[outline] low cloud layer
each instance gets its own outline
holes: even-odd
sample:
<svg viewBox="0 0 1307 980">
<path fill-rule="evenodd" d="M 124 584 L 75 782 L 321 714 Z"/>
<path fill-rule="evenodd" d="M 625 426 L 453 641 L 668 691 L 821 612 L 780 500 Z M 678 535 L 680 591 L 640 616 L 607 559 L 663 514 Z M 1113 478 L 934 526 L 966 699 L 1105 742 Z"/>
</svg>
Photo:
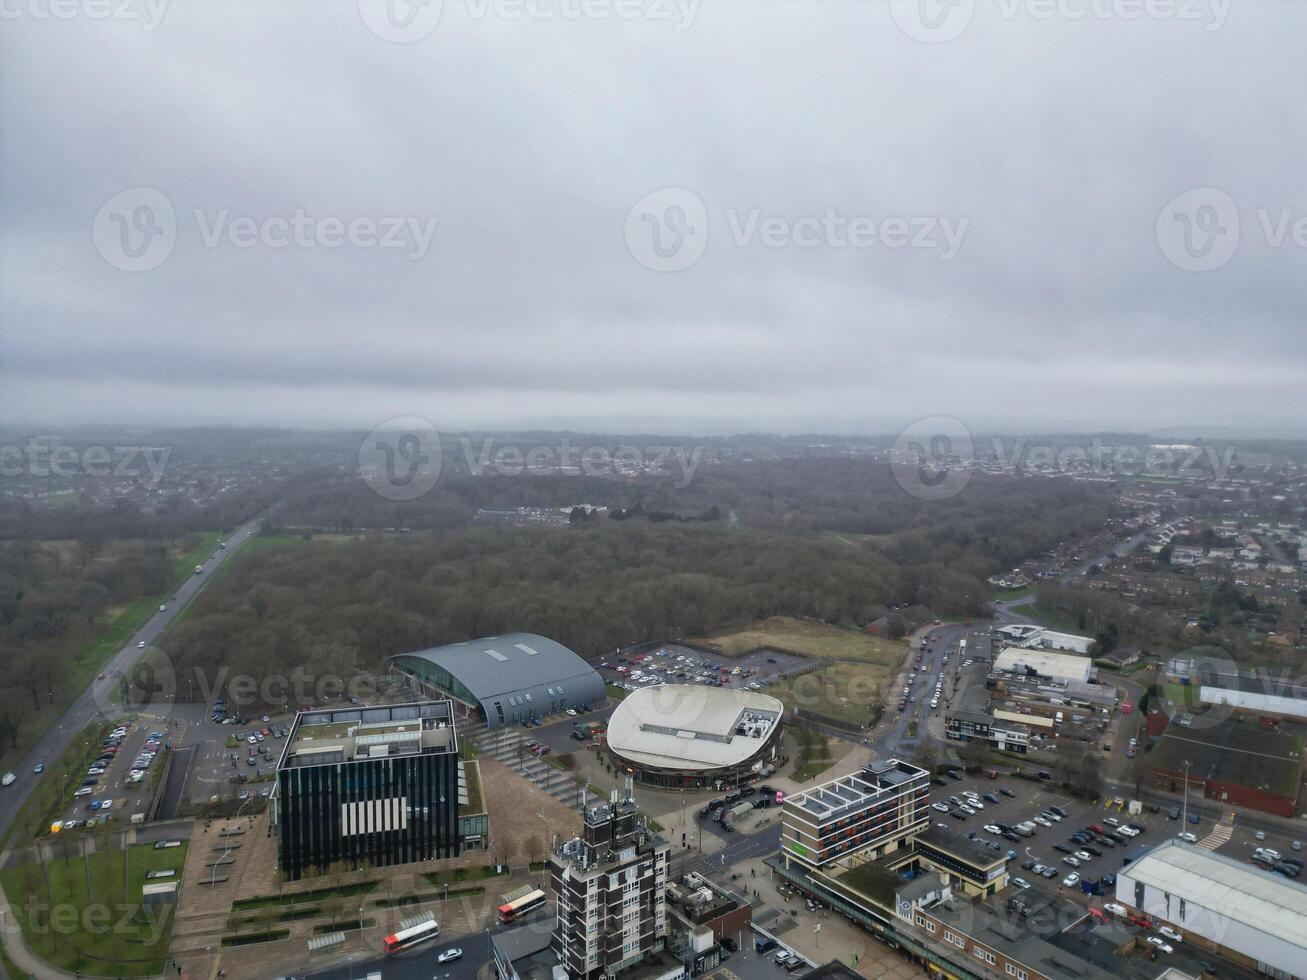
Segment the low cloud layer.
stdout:
<svg viewBox="0 0 1307 980">
<path fill-rule="evenodd" d="M 12 0 L 1 27 L 0 415 L 15 421 L 168 420 L 358 424 L 417 414 L 444 426 L 615 422 L 880 432 L 908 418 L 945 414 L 983 423 L 1125 427 L 1236 426 L 1279 432 L 1302 426 L 1307 304 L 1306 78 L 1300 49 L 1307 9 L 1290 1 L 1138 5 L 1126 2 L 860 3 L 444 0 L 444 4 L 139 2 L 100 8 L 91 0 Z"/>
</svg>

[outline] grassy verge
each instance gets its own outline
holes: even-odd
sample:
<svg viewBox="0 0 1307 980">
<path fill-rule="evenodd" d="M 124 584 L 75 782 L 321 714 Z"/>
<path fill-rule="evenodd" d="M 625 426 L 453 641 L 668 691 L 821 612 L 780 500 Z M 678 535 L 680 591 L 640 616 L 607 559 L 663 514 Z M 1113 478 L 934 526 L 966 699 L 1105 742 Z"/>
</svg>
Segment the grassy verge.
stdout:
<svg viewBox="0 0 1307 980">
<path fill-rule="evenodd" d="M 1036 603 L 1023 607 L 1022 612 L 1036 619 L 1041 620 L 1047 625 L 1063 631 L 1072 632 L 1078 632 L 1078 626 L 1071 619 L 1057 611 L 1041 606 Z"/>
<path fill-rule="evenodd" d="M 1028 586 L 1020 588 L 996 592 L 991 595 L 991 600 L 1005 602 L 1018 599 L 1022 599 L 1034 594 L 1035 590 L 1033 586 Z"/>
<path fill-rule="evenodd" d="M 46 770 L 11 823 L 3 839 L 5 847 L 14 842 L 24 845 L 29 840 L 49 833 L 50 824 L 60 817 L 60 813 L 71 798 L 83 774 L 98 755 L 100 746 L 113 726 L 108 722 L 98 722 L 89 726 L 73 740 L 57 760 L 46 766 Z"/>
<path fill-rule="evenodd" d="M 610 684 L 606 686 L 607 696 L 614 701 L 619 702 L 625 699 L 630 692 Z"/>
<path fill-rule="evenodd" d="M 21 758 L 101 671 L 108 660 L 128 643 L 130 639 L 148 620 L 163 602 L 167 601 L 200 561 L 216 547 L 219 531 L 200 533 L 198 544 L 174 558 L 175 579 L 166 592 L 159 595 L 143 596 L 116 611 L 95 640 L 72 653 L 67 673 L 56 688 L 54 704 L 46 704 L 27 721 L 18 736 L 16 745 L 0 747 L 0 758 L 9 759 Z"/>
<path fill-rule="evenodd" d="M 31 862 L 13 866 L 0 873 L 6 894 L 10 898 L 30 951 L 58 968 L 103 976 L 132 977 L 160 975 L 166 962 L 174 910 L 170 905 L 147 911 L 141 899 L 147 871 L 184 867 L 186 847 L 158 850 L 147 844 L 120 850 L 109 849 L 82 856 L 67 856 L 42 865 Z"/>
</svg>

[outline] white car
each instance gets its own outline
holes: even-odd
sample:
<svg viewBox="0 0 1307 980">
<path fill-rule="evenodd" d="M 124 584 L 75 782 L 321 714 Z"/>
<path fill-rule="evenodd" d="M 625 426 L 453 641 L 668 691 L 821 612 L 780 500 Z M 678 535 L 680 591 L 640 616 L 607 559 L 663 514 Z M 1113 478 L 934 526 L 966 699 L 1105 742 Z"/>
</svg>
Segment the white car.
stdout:
<svg viewBox="0 0 1307 980">
<path fill-rule="evenodd" d="M 137 643 L 138 649 L 144 649 L 146 645 L 145 641 L 144 640 L 140 641 Z"/>
<path fill-rule="evenodd" d="M 1092 860 L 1092 855 L 1085 851 L 1082 850 L 1075 852 L 1074 856 L 1082 862 L 1087 862 Z"/>
<path fill-rule="evenodd" d="M 166 611 L 167 607 L 167 605 L 166 604 L 162 604 L 158 607 L 160 612 Z"/>
<path fill-rule="evenodd" d="M 81 797 L 93 794 L 96 790 L 92 787 L 80 787 L 73 795 L 76 797 Z"/>
<path fill-rule="evenodd" d="M 1104 910 L 1120 917 L 1124 917 L 1128 916 L 1128 910 L 1123 906 L 1118 903 L 1110 902 L 1103 906 Z"/>
<path fill-rule="evenodd" d="M 1052 828 L 1052 823 L 1046 819 L 1042 817 L 1034 817 L 1034 822 L 1046 828 Z"/>
<path fill-rule="evenodd" d="M 932 808 L 938 811 L 943 812 L 949 812 L 949 807 L 942 803 L 936 803 L 932 804 Z"/>
<path fill-rule="evenodd" d="M 1066 887 L 1072 887 L 1079 883 L 1080 877 L 1077 872 L 1072 872 L 1067 877 L 1062 880 L 1062 885 Z"/>
<path fill-rule="evenodd" d="M 1031 887 L 1029 882 L 1020 877 L 1015 877 L 1010 880 L 1015 886 L 1021 889 L 1026 889 Z"/>
<path fill-rule="evenodd" d="M 1166 942 L 1162 938 L 1155 936 L 1149 936 L 1147 941 L 1165 953 L 1169 953 L 1173 952 L 1173 947 Z"/>
<path fill-rule="evenodd" d="M 1109 826 L 1116 827 L 1120 827 L 1120 821 L 1113 817 L 1103 818 L 1102 823 Z"/>
<path fill-rule="evenodd" d="M 1142 829 L 1129 825 L 1116 828 L 1118 833 L 1131 838 L 1135 837 L 1142 833 Z"/>
<path fill-rule="evenodd" d="M 1079 867 L 1081 863 L 1079 859 L 1072 855 L 1067 855 L 1062 858 L 1062 862 L 1073 867 Z"/>
<path fill-rule="evenodd" d="M 16 780 L 16 774 L 13 772 L 7 772 L 0 781 L 0 785 L 9 786 L 13 784 Z"/>
<path fill-rule="evenodd" d="M 571 708 L 566 709 L 566 714 L 570 716 L 576 716 L 577 713 L 575 709 Z"/>
<path fill-rule="evenodd" d="M 967 797 L 967 802 L 969 806 L 978 811 L 984 810 L 985 806 L 978 798 Z"/>
<path fill-rule="evenodd" d="M 441 952 L 437 957 L 436 962 L 442 964 L 459 959 L 463 955 L 461 949 L 456 947 L 452 947 Z"/>
<path fill-rule="evenodd" d="M 1165 937 L 1175 943 L 1179 943 L 1183 940 L 1183 936 L 1177 931 L 1167 926 L 1163 926 L 1158 929 L 1159 934 Z"/>
<path fill-rule="evenodd" d="M 1187 832 L 1183 832 L 1176 835 L 1176 839 L 1189 843 L 1196 843 L 1198 838 L 1195 834 Z"/>
<path fill-rule="evenodd" d="M 989 833 L 997 835 L 1001 835 L 1002 831 L 995 824 L 984 825 L 984 830 Z"/>
<path fill-rule="evenodd" d="M 1061 822 L 1062 817 L 1051 811 L 1045 811 L 1041 814 L 1046 818 L 1054 822 Z"/>
<path fill-rule="evenodd" d="M 976 811 L 967 805 L 963 804 L 958 806 L 958 810 L 968 815 L 974 815 Z"/>
</svg>

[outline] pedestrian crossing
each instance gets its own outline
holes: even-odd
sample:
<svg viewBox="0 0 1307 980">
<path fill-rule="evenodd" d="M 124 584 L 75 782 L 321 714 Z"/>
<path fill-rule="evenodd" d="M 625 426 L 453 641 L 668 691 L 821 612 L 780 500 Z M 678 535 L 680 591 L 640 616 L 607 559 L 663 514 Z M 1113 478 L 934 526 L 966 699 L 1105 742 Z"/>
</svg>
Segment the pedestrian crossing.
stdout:
<svg viewBox="0 0 1307 980">
<path fill-rule="evenodd" d="M 1208 835 L 1198 842 L 1197 846 L 1213 852 L 1228 842 L 1233 834 L 1233 814 L 1227 814 L 1216 824 Z"/>
</svg>

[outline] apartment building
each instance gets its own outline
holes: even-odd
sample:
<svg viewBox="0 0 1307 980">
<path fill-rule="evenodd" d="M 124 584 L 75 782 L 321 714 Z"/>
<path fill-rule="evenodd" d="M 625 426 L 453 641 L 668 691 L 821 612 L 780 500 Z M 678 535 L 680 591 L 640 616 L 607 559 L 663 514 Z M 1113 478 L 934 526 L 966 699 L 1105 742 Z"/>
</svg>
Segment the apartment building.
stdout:
<svg viewBox="0 0 1307 980">
<path fill-rule="evenodd" d="M 670 846 L 651 831 L 640 816 L 629 779 L 624 800 L 614 791 L 610 800 L 586 807 L 583 819 L 583 835 L 557 845 L 551 855 L 551 878 L 558 914 L 550 946 L 560 965 L 573 980 L 596 980 L 661 960 L 668 933 L 666 898 Z"/>
<path fill-rule="evenodd" d="M 929 775 L 924 769 L 897 759 L 871 763 L 855 773 L 830 780 L 804 792 L 787 797 L 783 803 L 781 853 L 786 862 L 797 862 L 811 869 L 825 866 L 845 855 L 865 851 L 877 856 L 907 845 L 911 835 L 929 826 Z"/>
</svg>

